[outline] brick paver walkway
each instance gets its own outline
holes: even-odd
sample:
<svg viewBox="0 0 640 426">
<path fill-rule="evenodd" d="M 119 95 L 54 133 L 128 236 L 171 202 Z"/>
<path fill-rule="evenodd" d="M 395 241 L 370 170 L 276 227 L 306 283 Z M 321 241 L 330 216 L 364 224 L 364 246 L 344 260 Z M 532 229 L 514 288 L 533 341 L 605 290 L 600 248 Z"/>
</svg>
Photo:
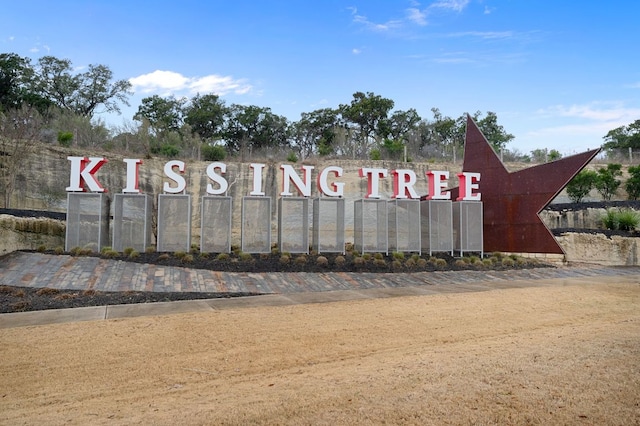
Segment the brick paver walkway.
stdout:
<svg viewBox="0 0 640 426">
<path fill-rule="evenodd" d="M 508 288 L 519 287 L 521 283 L 527 282 L 527 286 L 535 285 L 530 282 L 535 280 L 544 286 L 547 279 L 629 275 L 640 275 L 640 267 L 606 267 L 600 266 L 543 268 L 503 271 L 450 271 L 407 273 L 352 273 L 338 272 L 316 273 L 235 273 L 133 263 L 90 257 L 75 257 L 64 255 L 50 255 L 35 253 L 14 252 L 0 259 L 0 284 L 28 287 L 46 287 L 64 289 L 112 291 L 199 292 L 249 292 L 282 294 L 380 288 L 415 287 L 430 288 L 437 292 L 458 291 L 477 291 L 493 288 Z"/>
</svg>

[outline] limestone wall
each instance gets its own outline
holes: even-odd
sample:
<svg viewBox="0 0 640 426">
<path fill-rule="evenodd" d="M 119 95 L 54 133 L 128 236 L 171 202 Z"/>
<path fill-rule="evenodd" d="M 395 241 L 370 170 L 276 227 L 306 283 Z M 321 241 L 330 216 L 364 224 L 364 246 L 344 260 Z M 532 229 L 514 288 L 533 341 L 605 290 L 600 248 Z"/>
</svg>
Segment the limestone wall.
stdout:
<svg viewBox="0 0 640 426">
<path fill-rule="evenodd" d="M 44 218 L 22 218 L 6 215 L 0 215 L 0 255 L 6 254 L 12 251 L 30 249 L 34 250 L 43 245 L 49 249 L 59 247 L 64 247 L 65 229 L 65 225 L 63 221 Z"/>
<path fill-rule="evenodd" d="M 589 263 L 605 265 L 626 266 L 638 266 L 638 238 L 633 238 L 616 236 L 608 237 L 602 234 L 574 233 L 566 233 L 556 238 L 566 254 L 566 260 L 570 262 Z"/>
</svg>

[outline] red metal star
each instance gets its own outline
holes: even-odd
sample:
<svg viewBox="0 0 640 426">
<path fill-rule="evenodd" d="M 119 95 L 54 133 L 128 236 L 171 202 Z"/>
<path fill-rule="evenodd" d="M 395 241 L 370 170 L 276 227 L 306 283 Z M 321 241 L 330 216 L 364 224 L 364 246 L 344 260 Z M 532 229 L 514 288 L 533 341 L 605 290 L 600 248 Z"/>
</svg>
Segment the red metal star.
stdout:
<svg viewBox="0 0 640 426">
<path fill-rule="evenodd" d="M 548 205 L 577 173 L 585 167 L 598 153 L 600 149 L 593 150 L 514 172 L 508 172 L 504 165 L 473 120 L 469 116 L 467 122 L 463 166 L 463 171 L 476 172 L 481 173 L 480 190 L 484 214 L 484 252 L 496 251 L 522 253 L 565 253 L 537 214 Z M 457 190 L 452 190 L 452 197 L 457 197 Z"/>
</svg>

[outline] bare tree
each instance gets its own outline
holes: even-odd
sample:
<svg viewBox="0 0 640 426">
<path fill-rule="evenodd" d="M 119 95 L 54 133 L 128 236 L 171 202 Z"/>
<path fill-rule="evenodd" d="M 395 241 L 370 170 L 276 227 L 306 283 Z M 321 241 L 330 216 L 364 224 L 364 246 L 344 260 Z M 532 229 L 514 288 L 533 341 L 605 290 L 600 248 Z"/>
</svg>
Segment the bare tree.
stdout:
<svg viewBox="0 0 640 426">
<path fill-rule="evenodd" d="M 3 197 L 3 204 L 5 208 L 9 208 L 18 177 L 24 169 L 30 155 L 36 151 L 38 138 L 43 124 L 42 117 L 35 108 L 24 105 L 19 109 L 13 109 L 0 114 L 0 191 Z"/>
</svg>

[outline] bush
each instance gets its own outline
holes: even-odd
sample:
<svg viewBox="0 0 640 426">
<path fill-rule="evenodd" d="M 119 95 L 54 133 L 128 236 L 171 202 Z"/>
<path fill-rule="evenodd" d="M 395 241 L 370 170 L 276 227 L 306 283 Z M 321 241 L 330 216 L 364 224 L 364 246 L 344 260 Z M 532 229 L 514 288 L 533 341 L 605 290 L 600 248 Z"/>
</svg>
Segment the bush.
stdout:
<svg viewBox="0 0 640 426">
<path fill-rule="evenodd" d="M 230 257 L 231 256 L 227 253 L 220 253 L 216 256 L 216 260 L 221 261 L 225 261 L 229 259 Z"/>
<path fill-rule="evenodd" d="M 286 160 L 289 162 L 296 163 L 298 162 L 298 158 L 296 154 L 294 152 L 290 152 L 287 157 Z"/>
<path fill-rule="evenodd" d="M 317 265 L 325 267 L 326 266 L 328 266 L 328 259 L 324 256 L 318 256 L 316 259 L 316 261 Z"/>
<path fill-rule="evenodd" d="M 138 251 L 134 250 L 128 254 L 128 257 L 131 259 L 135 259 L 140 257 L 140 253 Z"/>
<path fill-rule="evenodd" d="M 628 195 L 628 200 L 638 200 L 640 197 L 640 166 L 631 166 L 627 169 L 630 175 L 625 184 L 625 189 Z"/>
<path fill-rule="evenodd" d="M 72 132 L 66 132 L 60 131 L 57 136 L 57 140 L 59 144 L 60 145 L 66 147 L 70 147 L 73 137 L 74 136 Z"/>
<path fill-rule="evenodd" d="M 221 161 L 225 159 L 227 154 L 225 149 L 223 146 L 215 145 L 210 145 L 206 144 L 201 147 L 201 151 L 202 157 L 204 161 Z"/>
<path fill-rule="evenodd" d="M 568 195 L 572 202 L 576 203 L 580 203 L 590 192 L 593 189 L 598 176 L 596 172 L 588 170 L 582 170 L 567 184 L 566 189 Z"/>
<path fill-rule="evenodd" d="M 381 160 L 381 154 L 380 150 L 376 149 L 372 149 L 370 152 L 370 159 L 373 160 Z"/>
<path fill-rule="evenodd" d="M 631 209 L 619 210 L 610 209 L 602 218 L 602 223 L 605 228 L 611 230 L 634 231 L 640 223 L 640 215 Z"/>
<path fill-rule="evenodd" d="M 622 182 L 616 178 L 622 175 L 621 164 L 608 164 L 606 168 L 600 168 L 597 172 L 597 178 L 594 185 L 596 189 L 602 196 L 603 200 L 608 201 L 614 196 Z"/>
<path fill-rule="evenodd" d="M 334 262 L 336 266 L 341 266 L 345 264 L 346 263 L 346 259 L 344 256 L 340 255 L 339 255 L 335 258 Z"/>
</svg>

